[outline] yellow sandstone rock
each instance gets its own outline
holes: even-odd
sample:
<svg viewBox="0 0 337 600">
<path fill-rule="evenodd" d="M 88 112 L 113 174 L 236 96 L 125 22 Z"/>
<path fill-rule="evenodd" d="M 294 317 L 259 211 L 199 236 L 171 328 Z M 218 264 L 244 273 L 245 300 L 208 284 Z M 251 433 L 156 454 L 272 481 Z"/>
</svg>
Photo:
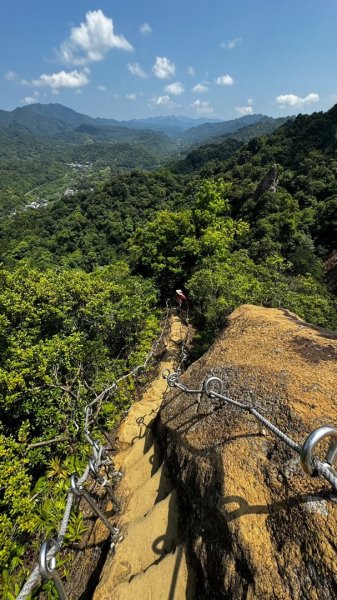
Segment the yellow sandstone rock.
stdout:
<svg viewBox="0 0 337 600">
<path fill-rule="evenodd" d="M 202 591 L 200 597 L 211 598 L 301 600 L 332 599 L 336 597 L 337 583 L 336 541 L 337 527 L 337 506 L 333 498 L 337 494 L 324 479 L 310 477 L 301 470 L 297 455 L 270 432 L 261 437 L 257 423 L 253 416 L 203 395 L 198 405 L 198 397 L 173 388 L 161 407 L 157 434 L 170 471 L 175 473 L 175 485 L 179 498 L 184 498 L 184 516 L 189 534 L 189 546 L 198 569 Z M 302 444 L 309 433 L 320 425 L 329 424 L 337 426 L 337 334 L 312 326 L 287 311 L 246 305 L 239 308 L 230 316 L 228 325 L 208 351 L 185 372 L 181 379 L 186 386 L 196 388 L 213 371 L 223 379 L 225 395 L 245 403 L 254 397 L 266 417 L 297 443 Z M 323 458 L 324 452 L 319 450 L 318 454 Z"/>
</svg>

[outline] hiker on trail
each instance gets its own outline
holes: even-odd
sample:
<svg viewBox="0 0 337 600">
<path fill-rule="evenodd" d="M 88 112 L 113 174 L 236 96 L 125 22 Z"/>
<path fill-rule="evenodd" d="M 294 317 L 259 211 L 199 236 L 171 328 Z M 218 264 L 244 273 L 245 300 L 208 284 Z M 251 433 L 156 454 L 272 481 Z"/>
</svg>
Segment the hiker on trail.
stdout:
<svg viewBox="0 0 337 600">
<path fill-rule="evenodd" d="M 183 290 L 177 289 L 176 292 L 176 298 L 178 305 L 177 310 L 178 314 L 180 313 L 183 303 L 186 304 L 187 302 L 187 298 L 182 291 Z"/>
</svg>

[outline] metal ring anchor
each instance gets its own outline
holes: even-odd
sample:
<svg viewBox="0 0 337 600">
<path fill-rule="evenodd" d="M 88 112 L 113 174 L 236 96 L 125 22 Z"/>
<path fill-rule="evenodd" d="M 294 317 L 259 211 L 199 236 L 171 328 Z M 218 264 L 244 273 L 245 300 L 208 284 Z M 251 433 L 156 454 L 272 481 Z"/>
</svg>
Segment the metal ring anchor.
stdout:
<svg viewBox="0 0 337 600">
<path fill-rule="evenodd" d="M 309 435 L 303 444 L 300 455 L 300 462 L 304 472 L 312 476 L 316 475 L 313 457 L 313 450 L 320 441 L 326 437 L 331 438 L 326 457 L 326 461 L 329 465 L 333 464 L 337 457 L 337 428 L 330 426 L 323 426 L 318 428 L 311 433 Z"/>
<path fill-rule="evenodd" d="M 204 391 L 208 396 L 212 396 L 212 392 L 215 392 L 219 394 L 223 394 L 223 381 L 218 377 L 214 376 L 210 376 L 205 380 L 203 385 Z M 214 389 L 216 390 L 210 388 L 210 385 L 215 385 L 218 389 L 219 390 Z"/>
<path fill-rule="evenodd" d="M 50 539 L 44 542 L 41 547 L 39 558 L 39 569 L 41 576 L 43 580 L 47 581 L 51 579 L 53 582 L 57 591 L 60 600 L 68 600 L 68 598 L 64 586 L 60 577 L 56 569 L 56 556 L 48 556 L 53 548 L 54 548 L 56 552 L 59 550 L 59 546 L 56 540 Z"/>
<path fill-rule="evenodd" d="M 170 373 L 167 378 L 167 382 L 170 388 L 171 387 L 175 387 L 175 383 L 179 381 L 179 373 L 175 372 L 171 373 Z"/>
<path fill-rule="evenodd" d="M 82 494 L 83 488 L 82 484 L 79 483 L 80 478 L 78 474 L 77 473 L 73 473 L 70 477 L 70 482 L 71 490 L 76 496 L 80 497 Z"/>
<path fill-rule="evenodd" d="M 109 521 L 100 509 L 96 503 L 91 497 L 80 482 L 80 478 L 77 473 L 73 473 L 70 477 L 70 482 L 71 490 L 73 494 L 79 497 L 83 497 L 112 534 L 114 537 L 119 533 L 119 529 L 115 528 Z"/>
</svg>

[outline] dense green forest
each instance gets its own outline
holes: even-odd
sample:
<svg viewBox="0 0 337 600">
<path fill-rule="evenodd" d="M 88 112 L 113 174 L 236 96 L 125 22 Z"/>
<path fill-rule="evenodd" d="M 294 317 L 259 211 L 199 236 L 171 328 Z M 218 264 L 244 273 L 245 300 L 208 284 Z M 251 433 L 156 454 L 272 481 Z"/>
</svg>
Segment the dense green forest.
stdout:
<svg viewBox="0 0 337 600">
<path fill-rule="evenodd" d="M 98 119 L 83 115 L 59 104 L 33 104 L 10 112 L 0 111 L 0 217 L 30 207 L 32 203 L 49 204 L 59 200 L 68 188 L 76 192 L 90 189 L 109 179 L 110 175 L 135 168 L 153 170 L 165 164 L 179 154 L 186 154 L 190 146 L 212 135 L 224 135 L 247 141 L 256 136 L 271 132 L 282 124 L 283 119 L 274 119 L 258 115 L 240 118 L 227 122 L 203 124 L 204 119 L 192 119 L 172 117 L 125 121 L 120 122 L 113 119 Z M 191 127 L 196 122 L 198 127 Z M 190 130 L 193 135 L 189 137 Z"/>
<path fill-rule="evenodd" d="M 0 471 L 0 559 L 4 597 L 10 599 L 26 574 L 26 566 L 46 534 L 51 535 L 62 513 L 68 474 L 84 462 L 87 448 L 74 424 L 92 395 L 105 389 L 114 378 L 143 360 L 158 330 L 159 308 L 178 286 L 186 289 L 197 334 L 195 353 L 206 349 L 235 307 L 246 302 L 288 309 L 314 324 L 337 329 L 336 300 L 324 284 L 323 261 L 337 246 L 337 105 L 329 111 L 287 121 L 271 135 L 262 135 L 249 141 L 226 139 L 194 149 L 187 157 L 151 171 L 135 169 L 118 173 L 109 170 L 104 178 L 37 209 L 29 208 L 2 216 L 0 223 L 0 248 L 2 267 L 0 282 L 1 359 L 0 368 L 1 405 L 0 448 L 2 467 Z M 133 384 L 127 383 L 118 396 L 107 403 L 102 414 L 111 428 L 132 399 Z M 80 539 L 84 525 L 80 515 L 75 515 L 67 539 L 74 544 Z M 59 181 L 58 167 L 50 161 L 50 182 Z M 41 440 L 61 438 L 57 445 L 35 447 Z"/>
<path fill-rule="evenodd" d="M 49 203 L 60 199 L 68 188 L 81 191 L 92 187 L 99 183 L 109 179 L 110 174 L 137 167 L 144 169 L 153 169 L 168 160 L 176 146 L 170 142 L 166 136 L 150 132 L 138 136 L 137 140 L 127 138 L 128 141 L 112 141 L 108 138 L 82 132 L 78 132 L 71 140 L 43 138 L 21 133 L 12 138 L 10 133 L 4 132 L 0 130 L 0 215 L 5 215 L 27 206 L 30 202 L 44 199 Z"/>
<path fill-rule="evenodd" d="M 1 344 L 0 385 L 1 393 L 0 460 L 0 560 L 2 576 L 2 597 L 15 598 L 23 579 L 29 571 L 30 556 L 36 559 L 39 547 L 45 537 L 54 534 L 63 513 L 68 486 L 68 477 L 73 472 L 82 470 L 89 452 L 83 429 L 84 406 L 112 383 L 119 376 L 143 362 L 158 328 L 158 315 L 156 311 L 157 294 L 153 282 L 131 275 L 127 263 L 115 262 L 114 264 L 89 274 L 79 270 L 47 270 L 42 272 L 33 268 L 21 267 L 12 272 L 2 270 L 0 296 Z M 129 377 L 119 388 L 118 396 L 110 395 L 100 414 L 106 428 L 113 427 L 133 398 L 134 380 Z M 86 529 L 81 514 L 74 511 L 72 515 L 65 542 L 76 544 Z"/>
</svg>

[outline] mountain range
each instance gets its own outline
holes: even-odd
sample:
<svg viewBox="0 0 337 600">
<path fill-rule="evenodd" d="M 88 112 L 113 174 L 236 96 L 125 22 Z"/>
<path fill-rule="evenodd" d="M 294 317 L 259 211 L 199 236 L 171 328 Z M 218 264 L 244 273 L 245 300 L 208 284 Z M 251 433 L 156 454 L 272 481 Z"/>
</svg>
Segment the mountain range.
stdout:
<svg viewBox="0 0 337 600">
<path fill-rule="evenodd" d="M 70 132 L 75 135 L 74 141 L 81 141 L 75 137 L 77 133 L 107 138 L 118 141 L 122 139 L 129 141 L 139 139 L 139 130 L 146 130 L 165 135 L 174 140 L 179 139 L 189 144 L 199 143 L 209 138 L 236 133 L 240 129 L 262 122 L 274 123 L 274 119 L 259 114 L 245 116 L 228 121 L 211 120 L 203 118 L 194 119 L 181 116 L 153 117 L 146 119 L 134 119 L 127 121 L 119 121 L 115 119 L 95 118 L 77 112 L 60 104 L 37 104 L 17 108 L 10 112 L 0 110 L 0 131 L 4 129 L 21 133 L 28 133 L 41 137 L 69 137 Z"/>
</svg>

